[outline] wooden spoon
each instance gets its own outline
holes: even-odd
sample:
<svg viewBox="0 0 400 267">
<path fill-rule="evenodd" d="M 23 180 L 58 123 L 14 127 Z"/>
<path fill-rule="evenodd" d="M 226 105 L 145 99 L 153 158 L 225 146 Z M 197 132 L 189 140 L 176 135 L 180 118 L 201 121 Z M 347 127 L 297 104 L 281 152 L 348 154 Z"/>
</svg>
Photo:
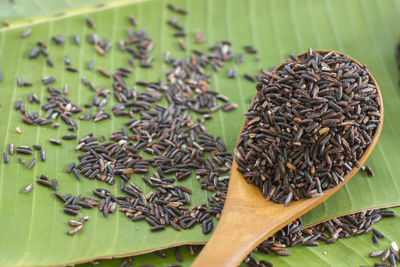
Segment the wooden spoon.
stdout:
<svg viewBox="0 0 400 267">
<path fill-rule="evenodd" d="M 335 187 L 324 191 L 322 196 L 314 198 L 303 199 L 291 202 L 287 207 L 265 200 L 259 188 L 247 182 L 237 170 L 238 165 L 234 159 L 232 166 L 227 196 L 223 210 L 217 226 L 209 240 L 203 249 L 192 265 L 192 267 L 231 266 L 238 266 L 245 257 L 260 243 L 286 225 L 304 214 L 325 200 L 345 184 L 341 183 Z M 378 127 L 370 144 L 359 161 L 361 166 L 363 165 L 375 146 L 381 132 L 384 112 L 381 92 L 376 81 L 371 74 L 367 71 L 376 87 L 381 104 L 380 109 L 381 118 Z M 346 175 L 343 179 L 347 182 L 356 174 L 359 169 L 354 167 L 351 172 Z M 328 50 L 312 50 L 316 52 L 323 54 L 330 52 L 335 52 L 344 56 L 344 54 L 336 51 Z M 359 62 L 349 56 L 345 55 L 360 66 L 362 66 Z M 284 62 L 276 68 L 276 70 L 282 68 Z M 306 52 L 298 55 L 298 57 L 303 56 Z M 243 130 L 244 124 L 243 122 L 240 133 Z"/>
</svg>

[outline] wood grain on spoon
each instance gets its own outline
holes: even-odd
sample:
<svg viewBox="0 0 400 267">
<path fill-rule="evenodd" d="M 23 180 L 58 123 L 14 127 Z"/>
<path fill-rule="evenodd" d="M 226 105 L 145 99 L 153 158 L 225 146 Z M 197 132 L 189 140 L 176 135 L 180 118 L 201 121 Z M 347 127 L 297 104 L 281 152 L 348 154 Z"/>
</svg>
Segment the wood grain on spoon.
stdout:
<svg viewBox="0 0 400 267">
<path fill-rule="evenodd" d="M 259 188 L 253 185 L 248 184 L 237 169 L 238 165 L 234 159 L 232 166 L 227 196 L 222 214 L 217 226 L 211 237 L 202 251 L 193 264 L 194 267 L 201 266 L 238 266 L 245 257 L 260 243 L 286 225 L 304 214 L 325 200 L 345 184 L 341 183 L 335 187 L 324 191 L 322 196 L 316 198 L 302 199 L 298 201 L 293 201 L 286 207 L 282 204 L 278 204 L 265 200 Z M 370 144 L 360 159 L 359 162 L 362 167 L 375 146 L 382 129 L 384 113 L 382 97 L 379 87 L 376 81 L 369 71 L 367 71 L 376 87 L 381 104 L 380 109 L 381 118 L 378 127 Z M 347 182 L 356 174 L 359 169 L 354 167 L 351 172 L 346 175 L 343 179 Z M 330 50 L 312 50 L 315 52 L 322 53 L 335 52 L 338 54 L 344 54 L 339 52 Z M 360 66 L 364 66 L 351 57 L 345 55 Z M 299 57 L 304 56 L 305 52 L 297 56 Z M 275 69 L 280 69 L 284 62 Z M 241 133 L 244 126 L 244 122 L 240 131 Z"/>
</svg>

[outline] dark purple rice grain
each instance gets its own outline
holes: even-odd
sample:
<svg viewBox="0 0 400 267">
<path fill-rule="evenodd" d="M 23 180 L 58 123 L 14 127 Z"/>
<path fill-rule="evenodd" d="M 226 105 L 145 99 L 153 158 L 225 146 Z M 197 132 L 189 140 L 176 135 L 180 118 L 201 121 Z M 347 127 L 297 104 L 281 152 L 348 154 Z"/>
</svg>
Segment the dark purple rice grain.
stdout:
<svg viewBox="0 0 400 267">
<path fill-rule="evenodd" d="M 46 160 L 46 155 L 44 150 L 43 149 L 39 152 L 41 152 L 41 160 L 44 161 Z"/>
<path fill-rule="evenodd" d="M 230 78 L 235 78 L 237 76 L 237 72 L 232 68 L 229 68 L 228 70 L 227 77 Z"/>
<path fill-rule="evenodd" d="M 73 170 L 73 169 L 75 166 L 75 162 L 71 162 L 68 166 L 66 170 L 68 174 L 69 173 Z"/>
<path fill-rule="evenodd" d="M 36 180 L 36 182 L 47 187 L 52 188 L 52 183 L 48 181 L 40 179 L 38 180 Z"/>
<path fill-rule="evenodd" d="M 249 74 L 245 73 L 244 75 L 243 73 L 243 77 L 252 82 L 257 82 L 256 78 L 252 76 Z"/>
<path fill-rule="evenodd" d="M 90 28 L 95 29 L 95 25 L 92 20 L 88 17 L 85 18 L 86 23 Z"/>
<path fill-rule="evenodd" d="M 378 240 L 376 235 L 374 234 L 373 233 L 371 238 L 373 243 L 375 244 L 379 244 L 379 240 Z"/>
<path fill-rule="evenodd" d="M 375 175 L 373 169 L 371 167 L 367 166 L 365 166 L 366 172 L 367 172 L 369 176 L 374 176 Z"/>
<path fill-rule="evenodd" d="M 165 252 L 161 251 L 154 251 L 154 254 L 162 258 L 167 258 L 167 254 L 166 256 Z"/>
<path fill-rule="evenodd" d="M 195 32 L 195 43 L 204 43 L 206 41 L 206 37 L 204 37 L 200 29 L 197 29 Z"/>
<path fill-rule="evenodd" d="M 29 52 L 28 57 L 29 59 L 33 59 L 38 57 L 41 51 L 39 48 L 35 47 L 33 47 Z"/>
<path fill-rule="evenodd" d="M 48 176 L 47 176 L 43 174 L 42 174 L 38 177 L 43 180 L 48 180 Z"/>
<path fill-rule="evenodd" d="M 28 169 L 29 167 L 29 169 L 33 167 L 34 166 L 36 162 L 36 158 L 32 158 L 29 162 L 27 166 Z"/>
<path fill-rule="evenodd" d="M 187 10 L 185 10 L 181 8 L 177 8 L 173 5 L 169 3 L 168 2 L 167 6 L 170 10 L 180 14 L 186 15 L 188 13 Z"/>
<path fill-rule="evenodd" d="M 250 45 L 246 45 L 245 47 L 244 45 L 244 50 L 248 53 L 256 54 L 257 52 L 257 50 L 253 48 L 254 47 Z"/>
<path fill-rule="evenodd" d="M 68 71 L 71 72 L 78 72 L 78 69 L 74 67 L 68 65 L 64 68 Z"/>
<path fill-rule="evenodd" d="M 82 207 L 78 205 L 74 205 L 70 204 L 71 205 L 65 205 L 65 207 L 73 210 L 78 210 L 82 209 Z"/>
<path fill-rule="evenodd" d="M 46 57 L 50 56 L 49 55 L 47 50 L 45 49 L 47 48 L 42 48 L 44 47 L 40 48 L 40 53 L 44 55 Z"/>
<path fill-rule="evenodd" d="M 46 77 L 42 78 L 42 81 L 43 85 L 46 85 L 54 82 L 56 79 L 54 76 L 44 76 Z"/>
<path fill-rule="evenodd" d="M 81 202 L 79 202 L 76 204 L 84 208 L 93 208 L 94 206 L 88 203 L 80 201 Z"/>
<path fill-rule="evenodd" d="M 382 253 L 381 258 L 382 261 L 386 261 L 389 256 L 391 253 L 390 249 L 387 249 Z"/>
<path fill-rule="evenodd" d="M 16 110 L 20 110 L 20 108 L 21 108 L 23 104 L 22 99 L 18 99 L 15 104 L 14 107 Z"/>
<path fill-rule="evenodd" d="M 62 138 L 64 140 L 72 140 L 77 138 L 77 135 L 73 134 L 69 135 L 63 135 Z"/>
<path fill-rule="evenodd" d="M 64 55 L 64 63 L 67 65 L 71 65 L 71 61 L 69 57 L 68 56 L 67 54 L 65 57 Z"/>
<path fill-rule="evenodd" d="M 34 123 L 33 120 L 29 119 L 25 117 L 21 117 L 21 121 L 25 123 L 25 124 L 32 125 Z M 21 130 L 20 129 L 18 130 L 17 131 L 17 132 Z M 16 130 L 18 128 L 17 126 Z"/>
<path fill-rule="evenodd" d="M 103 76 L 106 77 L 110 77 L 111 76 L 107 71 L 102 68 L 98 68 L 98 72 Z"/>
<path fill-rule="evenodd" d="M 397 255 L 395 251 L 395 253 L 392 252 L 389 256 L 389 260 L 390 266 L 394 267 L 398 266 L 396 264 L 396 260 L 395 255 Z"/>
<path fill-rule="evenodd" d="M 372 257 L 377 257 L 382 255 L 384 251 L 382 250 L 375 250 L 377 251 L 373 251 L 369 253 L 369 256 Z"/>
<path fill-rule="evenodd" d="M 134 58 L 130 58 L 132 57 L 128 58 L 128 63 L 129 61 L 130 66 L 135 67 L 136 67 L 136 64 Z"/>
<path fill-rule="evenodd" d="M 37 144 L 31 146 L 36 150 L 41 150 L 42 148 L 42 146 L 40 145 L 35 145 Z"/>
<path fill-rule="evenodd" d="M 132 15 L 130 15 L 129 18 L 130 23 L 134 26 L 138 25 L 137 24 L 136 18 Z"/>
<path fill-rule="evenodd" d="M 396 59 L 398 69 L 400 70 L 400 42 L 399 42 L 396 47 L 395 57 Z"/>
<path fill-rule="evenodd" d="M 9 163 L 9 156 L 7 152 L 3 152 L 3 159 L 4 163 Z"/>
<path fill-rule="evenodd" d="M 377 230 L 375 229 L 371 230 L 373 231 L 373 234 L 382 239 L 386 238 L 385 237 L 385 235 Z"/>
<path fill-rule="evenodd" d="M 165 228 L 165 226 L 163 225 L 156 225 L 158 226 L 154 226 L 150 228 L 150 231 L 154 232 L 155 231 L 164 230 Z"/>
<path fill-rule="evenodd" d="M 66 200 L 64 204 L 64 207 L 71 205 L 71 204 L 74 199 L 74 197 L 73 196 L 69 196 L 69 197 L 64 196 L 64 197 Z"/>
<path fill-rule="evenodd" d="M 50 57 L 46 57 L 46 62 L 48 66 L 53 67 L 54 65 L 54 64 Z M 42 81 L 43 83 L 43 80 Z"/>
<path fill-rule="evenodd" d="M 24 145 L 20 145 L 22 146 L 18 146 L 17 149 L 23 149 L 27 150 L 32 151 L 32 148 L 28 146 Z"/>
<path fill-rule="evenodd" d="M 54 191 L 55 189 L 55 192 L 58 188 L 58 182 L 56 178 L 53 178 L 52 181 L 52 187 Z"/>
<path fill-rule="evenodd" d="M 170 3 L 168 3 L 167 6 L 167 8 L 171 10 L 171 11 L 175 11 L 175 9 L 176 9 L 174 5 Z"/>
<path fill-rule="evenodd" d="M 74 34 L 73 37 L 74 42 L 76 45 L 80 45 L 80 37 L 76 34 Z"/>
<path fill-rule="evenodd" d="M 58 45 L 62 45 L 64 43 L 65 39 L 65 35 L 61 34 L 54 36 L 52 36 L 52 40 L 56 42 Z"/>
<path fill-rule="evenodd" d="M 22 83 L 22 78 L 20 75 L 18 76 L 16 82 L 17 80 L 17 86 L 20 86 L 18 87 L 22 86 L 23 81 Z"/>
<path fill-rule="evenodd" d="M 69 87 L 67 83 L 64 87 L 63 94 L 66 95 L 69 93 Z"/>
<path fill-rule="evenodd" d="M 24 82 L 23 81 L 22 86 L 26 87 L 31 86 L 34 84 L 31 82 Z"/>
<path fill-rule="evenodd" d="M 87 68 L 88 70 L 92 70 L 94 66 L 94 62 L 95 63 L 93 59 L 91 59 L 88 63 Z"/>
<path fill-rule="evenodd" d="M 179 31 L 184 31 L 184 27 L 178 24 L 177 19 L 178 18 L 175 17 L 171 18 L 169 21 L 168 19 L 168 24 L 172 26 L 174 28 Z"/>
<path fill-rule="evenodd" d="M 81 176 L 78 170 L 77 169 L 73 169 L 73 172 L 76 178 L 79 180 L 81 179 Z"/>
<path fill-rule="evenodd" d="M 73 199 L 74 200 L 70 203 L 73 205 L 75 205 L 80 199 L 82 195 L 80 194 L 76 195 Z"/>
<path fill-rule="evenodd" d="M 73 209 L 68 208 L 64 208 L 64 212 L 71 215 L 78 215 L 79 214 L 78 211 L 77 211 Z"/>
<path fill-rule="evenodd" d="M 25 159 L 21 157 L 18 157 L 18 160 L 20 164 L 24 164 L 25 163 Z"/>
<path fill-rule="evenodd" d="M 11 142 L 10 142 L 8 147 L 9 149 L 8 148 L 8 152 L 10 155 L 14 154 L 14 144 Z"/>
<path fill-rule="evenodd" d="M 186 15 L 188 13 L 187 10 L 180 8 L 176 8 L 175 11 L 180 14 Z"/>
<path fill-rule="evenodd" d="M 382 210 L 380 213 L 381 216 L 384 217 L 394 217 L 395 215 L 394 211 L 390 210 Z"/>
<path fill-rule="evenodd" d="M 25 38 L 29 36 L 32 32 L 32 29 L 29 28 L 27 29 L 21 34 L 21 38 Z"/>
<path fill-rule="evenodd" d="M 37 41 L 36 43 L 38 47 L 40 47 L 46 49 L 47 47 L 47 46 L 44 42 L 40 41 Z"/>
<path fill-rule="evenodd" d="M 182 262 L 183 259 L 179 249 L 179 247 L 174 247 L 174 252 L 176 259 L 180 262 Z"/>
<path fill-rule="evenodd" d="M 62 143 L 60 140 L 54 139 L 53 140 L 52 138 L 48 140 L 53 144 L 57 145 L 61 145 Z"/>
<path fill-rule="evenodd" d="M 185 37 L 186 35 L 186 33 L 181 31 L 177 32 L 176 32 L 172 35 L 175 37 Z"/>
<path fill-rule="evenodd" d="M 238 64 L 244 61 L 244 55 L 245 54 L 241 53 L 235 58 L 235 62 Z"/>
</svg>

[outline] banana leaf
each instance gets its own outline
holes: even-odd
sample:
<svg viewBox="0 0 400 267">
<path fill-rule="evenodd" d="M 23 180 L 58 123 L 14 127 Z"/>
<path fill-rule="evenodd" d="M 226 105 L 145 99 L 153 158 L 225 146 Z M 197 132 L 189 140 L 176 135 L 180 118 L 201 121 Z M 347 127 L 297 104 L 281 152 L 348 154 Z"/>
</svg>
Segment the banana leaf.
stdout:
<svg viewBox="0 0 400 267">
<path fill-rule="evenodd" d="M 399 193 L 400 183 L 396 176 L 400 168 L 397 163 L 400 158 L 400 134 L 397 116 L 400 100 L 397 82 L 398 76 L 393 51 L 400 34 L 398 14 L 400 7 L 397 1 L 315 1 L 260 1 L 198 0 L 194 1 L 172 1 L 177 6 L 185 8 L 190 12 L 187 16 L 176 15 L 166 8 L 167 1 L 145 1 L 137 3 L 121 3 L 94 10 L 86 10 L 57 18 L 50 18 L 27 25 L 23 24 L 0 31 L 0 68 L 3 73 L 0 89 L 3 96 L 0 100 L 0 141 L 0 152 L 6 151 L 9 142 L 19 145 L 42 144 L 48 156 L 45 163 L 39 162 L 31 169 L 19 165 L 16 155 L 12 156 L 10 164 L 0 164 L 0 224 L 3 230 L 0 241 L 1 260 L 0 265 L 13 266 L 41 265 L 45 266 L 81 262 L 96 258 L 136 254 L 178 244 L 205 242 L 209 237 L 202 234 L 199 226 L 178 233 L 171 229 L 158 233 L 150 233 L 147 223 L 134 223 L 118 213 L 104 219 L 95 209 L 87 211 L 90 218 L 84 230 L 75 236 L 67 236 L 69 217 L 62 212 L 62 207 L 49 190 L 36 185 L 33 191 L 27 194 L 20 194 L 21 190 L 43 173 L 59 180 L 59 192 L 88 195 L 96 187 L 104 187 L 104 183 L 84 179 L 79 182 L 64 171 L 68 163 L 76 159 L 75 142 L 66 140 L 62 147 L 55 147 L 48 142 L 48 138 L 58 138 L 68 132 L 64 124 L 57 129 L 32 127 L 22 124 L 19 113 L 13 110 L 14 103 L 21 97 L 25 103 L 29 91 L 35 92 L 43 101 L 47 95 L 46 88 L 39 80 L 46 75 L 57 76 L 56 87 L 61 88 L 67 83 L 71 89 L 69 97 L 79 105 L 90 102 L 92 93 L 80 81 L 84 76 L 98 85 L 109 87 L 111 82 L 94 71 L 84 70 L 88 61 L 94 59 L 96 65 L 112 72 L 121 66 L 129 67 L 126 54 L 118 52 L 117 41 L 126 38 L 129 25 L 128 16 L 134 14 L 138 21 L 138 28 L 146 28 L 155 41 L 154 53 L 157 62 L 152 69 L 135 68 L 131 85 L 137 80 L 154 81 L 163 76 L 168 67 L 161 62 L 163 52 L 167 50 L 173 55 L 180 57 L 188 56 L 191 49 L 196 48 L 202 50 L 222 39 L 230 40 L 237 54 L 241 52 L 244 45 L 252 44 L 259 51 L 258 56 L 245 54 L 246 61 L 241 64 L 230 62 L 218 73 L 211 72 L 212 87 L 239 105 L 237 109 L 228 113 L 218 112 L 204 125 L 215 135 L 219 135 L 227 144 L 229 150 L 233 151 L 239 128 L 250 99 L 255 92 L 255 85 L 242 77 L 244 73 L 254 74 L 261 69 L 276 65 L 288 57 L 289 52 L 300 53 L 309 47 L 339 50 L 352 56 L 368 66 L 379 84 L 383 94 L 385 110 L 385 120 L 382 135 L 368 163 L 375 171 L 376 177 L 369 177 L 362 172 L 357 175 L 334 196 L 304 217 L 305 224 L 310 224 L 338 215 L 373 207 L 397 205 L 400 199 Z M 61 46 L 51 44 L 48 49 L 55 64 L 54 68 L 47 67 L 43 57 L 32 61 L 27 58 L 30 49 L 40 40 L 50 43 L 51 35 L 66 34 L 66 43 Z M 97 123 L 80 121 L 77 135 L 82 136 L 90 132 L 107 136 L 122 125 L 123 119 L 114 119 Z M 113 42 L 113 47 L 106 57 L 99 56 L 87 42 L 87 33 L 95 32 Z M 187 29 L 186 52 L 180 51 L 176 38 L 172 37 L 174 30 L 165 23 L 172 16 L 178 16 L 179 21 Z M 207 196 L 194 177 L 181 183 L 193 189 L 192 199 L 194 204 L 206 201 Z M 78 73 L 64 72 L 63 58 L 66 54 L 70 57 L 73 65 L 82 71 Z M 203 44 L 194 44 L 195 29 L 200 29 L 208 40 Z M 35 84 L 31 88 L 17 87 L 16 78 L 19 74 L 24 81 L 31 81 Z M 239 72 L 239 78 L 229 80 L 225 74 L 230 66 Z M 84 23 L 87 15 L 96 23 L 96 30 L 89 29 Z M 72 34 L 78 34 L 82 41 L 80 46 L 73 45 Z M 32 35 L 22 40 L 20 35 L 27 28 L 32 28 Z M 108 186 L 109 190 L 116 194 L 120 192 L 118 186 Z M 28 110 L 40 110 L 38 105 L 28 104 Z M 16 132 L 15 127 L 21 127 L 22 135 Z M 110 107 L 117 102 L 111 97 Z M 132 177 L 140 183 L 140 175 Z"/>
<path fill-rule="evenodd" d="M 101 5 L 103 1 L 97 0 L 91 0 L 69 1 L 65 0 L 53 1 L 20 0 L 15 1 L 0 1 L 0 14 L 1 22 L 6 21 L 11 22 L 11 24 L 28 22 L 41 16 L 59 16 L 63 14 L 67 9 L 70 12 L 71 9 L 83 8 L 81 7 L 89 8 L 88 5 Z"/>
</svg>

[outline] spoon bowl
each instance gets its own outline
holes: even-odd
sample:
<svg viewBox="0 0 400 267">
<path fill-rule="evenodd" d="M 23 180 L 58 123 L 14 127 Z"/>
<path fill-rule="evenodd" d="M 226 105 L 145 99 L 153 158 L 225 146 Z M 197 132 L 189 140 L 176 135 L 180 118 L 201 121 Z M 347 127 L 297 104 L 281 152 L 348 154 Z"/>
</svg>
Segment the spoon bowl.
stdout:
<svg viewBox="0 0 400 267">
<path fill-rule="evenodd" d="M 201 252 L 192 265 L 193 267 L 226 266 L 238 266 L 240 263 L 257 245 L 292 221 L 303 215 L 335 193 L 335 192 L 345 184 L 340 182 L 336 187 L 325 190 L 322 196 L 314 198 L 301 199 L 297 201 L 293 201 L 286 207 L 282 204 L 273 203 L 272 201 L 266 201 L 259 188 L 247 182 L 242 175 L 237 169 L 238 165 L 234 159 L 232 166 L 228 190 L 226 199 L 222 213 L 216 228 L 209 240 Z M 371 142 L 359 160 L 360 166 L 364 164 L 375 146 L 380 135 L 382 129 L 384 113 L 382 97 L 378 84 L 370 72 L 366 70 L 376 88 L 378 97 L 380 101 L 380 121 Z M 312 51 L 322 54 L 333 52 L 347 57 L 352 61 L 362 67 L 363 65 L 351 57 L 337 51 L 320 49 Z M 346 183 L 358 172 L 359 168 L 353 167 L 351 171 L 343 177 Z M 285 61 L 274 70 L 278 70 L 283 67 Z M 299 57 L 304 56 L 306 52 L 296 55 Z M 245 126 L 245 122 L 243 122 L 240 133 Z"/>
</svg>

